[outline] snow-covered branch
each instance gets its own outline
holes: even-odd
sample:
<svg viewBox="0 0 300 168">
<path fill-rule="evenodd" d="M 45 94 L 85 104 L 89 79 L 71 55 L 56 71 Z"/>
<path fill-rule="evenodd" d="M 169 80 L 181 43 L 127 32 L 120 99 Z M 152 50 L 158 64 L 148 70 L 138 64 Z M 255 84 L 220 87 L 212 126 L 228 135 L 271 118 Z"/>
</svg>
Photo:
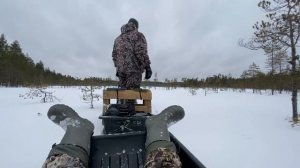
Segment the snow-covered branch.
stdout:
<svg viewBox="0 0 300 168">
<path fill-rule="evenodd" d="M 21 97 L 25 99 L 28 99 L 41 98 L 41 102 L 45 103 L 46 102 L 53 102 L 54 100 L 59 101 L 61 100 L 52 94 L 55 92 L 51 92 L 46 90 L 48 88 L 44 87 L 40 87 L 38 88 L 30 88 L 28 92 L 24 94 L 20 94 L 19 97 Z"/>
</svg>

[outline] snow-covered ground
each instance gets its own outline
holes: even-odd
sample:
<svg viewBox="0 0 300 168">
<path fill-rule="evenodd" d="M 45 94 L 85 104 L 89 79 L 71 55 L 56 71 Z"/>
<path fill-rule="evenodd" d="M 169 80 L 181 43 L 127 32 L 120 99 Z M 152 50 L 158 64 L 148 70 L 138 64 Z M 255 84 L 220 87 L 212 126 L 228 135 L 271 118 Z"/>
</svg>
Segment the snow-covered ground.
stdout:
<svg viewBox="0 0 300 168">
<path fill-rule="evenodd" d="M 289 93 L 277 94 L 272 96 L 268 93 L 256 94 L 250 90 L 246 92 L 220 91 L 218 93 L 210 91 L 206 96 L 204 90 L 196 90 L 197 95 L 192 95 L 190 91 L 183 89 L 167 90 L 163 88 L 152 88 L 153 98 L 153 114 L 158 113 L 166 107 L 173 104 L 181 105 L 186 110 L 186 115 L 184 119 L 169 129 L 207 168 L 295 168 L 299 167 L 300 141 L 300 126 L 291 127 L 290 118 L 292 112 L 291 105 L 291 97 Z M 81 116 L 89 119 L 96 125 L 95 134 L 100 134 L 102 127 L 101 122 L 98 118 L 102 111 L 102 101 L 95 102 L 95 109 L 90 109 L 88 104 L 81 101 L 81 90 L 77 87 L 72 87 L 66 88 L 60 87 L 48 88 L 55 91 L 54 95 L 63 100 L 59 102 L 49 103 L 42 103 L 37 99 L 31 100 L 19 98 L 19 94 L 23 94 L 27 92 L 28 88 L 0 88 L 0 157 L 1 167 L 6 168 L 37 168 L 41 166 L 47 155 L 53 143 L 59 143 L 65 131 L 51 122 L 47 117 L 46 113 L 50 106 L 57 103 L 67 104 L 76 110 Z M 98 90 L 100 94 L 103 92 Z"/>
</svg>

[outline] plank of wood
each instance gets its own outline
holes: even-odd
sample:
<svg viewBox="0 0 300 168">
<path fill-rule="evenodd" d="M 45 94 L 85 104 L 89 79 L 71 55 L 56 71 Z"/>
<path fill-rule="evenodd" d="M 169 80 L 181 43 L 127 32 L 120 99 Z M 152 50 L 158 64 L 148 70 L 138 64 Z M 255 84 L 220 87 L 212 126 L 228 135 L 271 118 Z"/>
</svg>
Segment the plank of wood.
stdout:
<svg viewBox="0 0 300 168">
<path fill-rule="evenodd" d="M 151 100 L 152 98 L 152 94 L 150 90 L 142 89 L 140 90 L 104 90 L 103 93 L 103 99 L 136 99 Z"/>
</svg>

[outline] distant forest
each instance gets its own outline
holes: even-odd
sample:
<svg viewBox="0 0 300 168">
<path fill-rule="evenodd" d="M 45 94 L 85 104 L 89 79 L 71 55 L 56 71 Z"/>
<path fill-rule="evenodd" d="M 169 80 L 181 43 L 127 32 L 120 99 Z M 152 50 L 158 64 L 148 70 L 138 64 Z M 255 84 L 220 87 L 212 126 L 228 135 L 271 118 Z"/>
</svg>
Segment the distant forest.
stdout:
<svg viewBox="0 0 300 168">
<path fill-rule="evenodd" d="M 0 41 L 0 86 L 45 86 L 54 85 L 69 86 L 90 85 L 113 86 L 117 86 L 117 81 L 108 78 L 92 77 L 83 79 L 75 78 L 69 75 L 64 75 L 48 68 L 44 66 L 42 61 L 35 63 L 28 54 L 24 54 L 18 41 L 14 41 L 10 45 L 5 38 L 4 34 L 1 34 Z M 258 89 L 287 90 L 291 90 L 291 75 L 288 69 L 277 74 L 271 73 L 265 73 L 261 72 L 259 67 L 254 63 L 252 63 L 247 71 L 246 69 L 239 78 L 235 78 L 228 75 L 224 75 L 220 74 L 202 79 L 195 78 L 169 79 L 166 78 L 164 81 L 158 81 L 155 76 L 153 81 L 147 81 L 143 82 L 143 86 L 179 87 L 193 87 L 197 88 L 202 87 L 225 88 L 236 88 L 247 89 L 245 88 Z M 300 84 L 300 74 L 298 70 L 297 80 Z"/>
<path fill-rule="evenodd" d="M 111 85 L 117 83 L 108 78 L 94 78 L 94 77 L 82 79 L 75 78 L 69 75 L 64 75 L 51 70 L 47 67 L 45 67 L 42 61 L 35 63 L 32 59 L 28 54 L 24 54 L 20 45 L 18 41 L 15 41 L 10 44 L 8 44 L 5 38 L 4 34 L 1 34 L 0 41 L 0 85 L 5 86 L 36 86 L 59 85 L 65 86 L 76 85 Z"/>
</svg>

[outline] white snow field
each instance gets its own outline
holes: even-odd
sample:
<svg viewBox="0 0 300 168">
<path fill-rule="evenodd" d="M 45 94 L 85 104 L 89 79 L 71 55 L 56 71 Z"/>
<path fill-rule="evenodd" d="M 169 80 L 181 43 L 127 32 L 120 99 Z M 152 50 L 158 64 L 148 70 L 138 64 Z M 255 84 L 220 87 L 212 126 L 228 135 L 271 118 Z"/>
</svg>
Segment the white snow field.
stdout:
<svg viewBox="0 0 300 168">
<path fill-rule="evenodd" d="M 265 92 L 261 94 L 252 93 L 251 89 L 245 92 L 223 91 L 211 92 L 205 96 L 204 90 L 201 89 L 196 91 L 197 95 L 193 95 L 187 90 L 183 89 L 167 90 L 164 88 L 152 88 L 153 100 L 152 105 L 154 114 L 158 113 L 166 107 L 175 104 L 180 105 L 186 110 L 186 115 L 184 119 L 171 127 L 170 130 L 203 164 L 208 168 L 298 168 L 300 156 L 300 125 L 291 127 L 290 119 L 292 114 L 290 93 L 271 95 Z M 30 100 L 19 98 L 19 94 L 24 94 L 30 89 L 26 88 L 0 88 L 0 133 L 0 157 L 1 167 L 6 168 L 37 168 L 41 167 L 53 143 L 59 143 L 65 131 L 50 121 L 47 117 L 47 111 L 49 107 L 57 103 L 67 104 L 73 108 L 83 117 L 88 118 L 96 125 L 95 134 L 100 134 L 102 127 L 101 122 L 98 118 L 102 111 L 102 101 L 95 102 L 95 109 L 90 109 L 88 104 L 81 101 L 81 92 L 79 87 L 53 87 L 47 89 L 55 91 L 54 95 L 61 99 L 61 102 L 42 103 L 37 99 Z M 99 94 L 102 94 L 102 90 L 98 90 Z"/>
</svg>

